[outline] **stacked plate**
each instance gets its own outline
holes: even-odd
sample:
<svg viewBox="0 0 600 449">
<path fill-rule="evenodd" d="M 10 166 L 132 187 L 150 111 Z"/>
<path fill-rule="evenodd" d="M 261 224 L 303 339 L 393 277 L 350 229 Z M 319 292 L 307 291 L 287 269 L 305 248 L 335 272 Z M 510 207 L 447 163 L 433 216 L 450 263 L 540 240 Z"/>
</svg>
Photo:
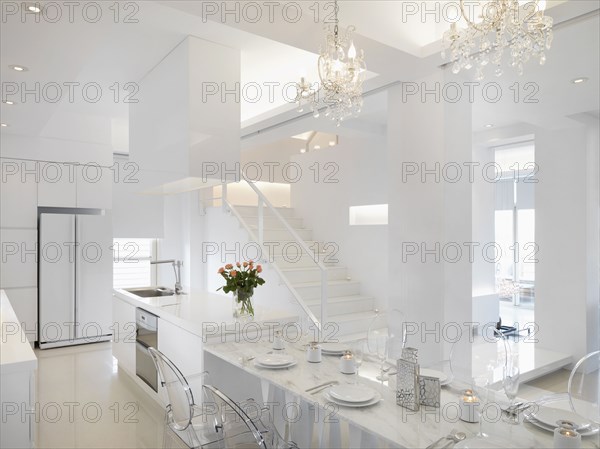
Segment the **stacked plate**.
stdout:
<svg viewBox="0 0 600 449">
<path fill-rule="evenodd" d="M 448 376 L 444 373 L 443 372 L 431 369 L 421 368 L 420 371 L 420 375 L 423 376 L 438 378 L 440 381 L 440 385 L 442 386 L 446 385 L 450 383 L 450 380 Z"/>
<path fill-rule="evenodd" d="M 285 354 L 267 354 L 256 358 L 255 362 L 255 366 L 262 368 L 271 369 L 283 369 L 288 368 L 293 366 L 297 363 L 295 359 L 291 355 Z"/>
<path fill-rule="evenodd" d="M 375 390 L 369 387 L 361 385 L 337 385 L 324 391 L 323 396 L 327 401 L 341 406 L 357 408 L 370 406 L 378 403 L 381 399 L 381 394 Z"/>
<path fill-rule="evenodd" d="M 562 420 L 571 422 L 575 425 L 575 429 L 583 436 L 593 435 L 599 433 L 599 427 L 583 417 L 571 411 L 540 405 L 534 405 L 524 412 L 525 419 L 532 424 L 545 430 L 552 431 L 557 427 L 557 422 Z"/>
<path fill-rule="evenodd" d="M 321 348 L 322 354 L 326 355 L 337 356 L 343 356 L 346 351 L 350 350 L 349 344 L 330 342 L 325 342 L 320 344 Z"/>
</svg>

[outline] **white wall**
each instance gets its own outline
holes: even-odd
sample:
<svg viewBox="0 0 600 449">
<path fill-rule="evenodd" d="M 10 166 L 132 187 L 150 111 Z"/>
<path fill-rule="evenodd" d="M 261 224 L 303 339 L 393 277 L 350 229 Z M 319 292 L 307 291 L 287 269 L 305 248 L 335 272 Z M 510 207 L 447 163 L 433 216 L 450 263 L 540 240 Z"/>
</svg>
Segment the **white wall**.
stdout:
<svg viewBox="0 0 600 449">
<path fill-rule="evenodd" d="M 586 353 L 598 348 L 598 310 L 599 306 L 598 277 L 598 189 L 598 154 L 597 125 L 591 129 L 583 125 L 575 125 L 571 128 L 556 130 L 540 129 L 536 130 L 536 160 L 539 166 L 539 182 L 536 186 L 536 241 L 539 246 L 538 262 L 536 266 L 536 285 L 535 318 L 539 328 L 539 346 L 573 355 L 576 360 Z"/>
<path fill-rule="evenodd" d="M 375 297 L 377 308 L 383 309 L 387 308 L 388 251 L 387 226 L 349 226 L 349 206 L 383 204 L 388 202 L 386 167 L 386 143 L 384 138 L 374 137 L 370 139 L 361 139 L 343 140 L 340 145 L 304 154 L 296 154 L 291 160 L 302 168 L 302 176 L 298 182 L 292 184 L 292 206 L 296 209 L 298 217 L 303 218 L 305 227 L 312 229 L 315 241 L 332 242 L 338 245 L 339 249 L 338 257 L 340 265 L 348 267 L 349 276 L 353 279 L 361 282 L 362 294 Z M 309 167 L 320 167 L 316 180 L 316 172 Z M 338 182 L 324 182 L 330 174 L 330 181 Z"/>
<path fill-rule="evenodd" d="M 300 150 L 306 146 L 306 142 L 302 140 L 291 138 L 286 138 L 256 147 L 242 150 L 241 159 L 241 167 L 246 171 L 249 178 L 262 181 L 280 183 L 287 182 L 283 175 L 282 169 L 285 165 L 290 163 L 291 157 L 300 153 Z M 269 167 L 274 167 L 271 172 Z"/>
</svg>

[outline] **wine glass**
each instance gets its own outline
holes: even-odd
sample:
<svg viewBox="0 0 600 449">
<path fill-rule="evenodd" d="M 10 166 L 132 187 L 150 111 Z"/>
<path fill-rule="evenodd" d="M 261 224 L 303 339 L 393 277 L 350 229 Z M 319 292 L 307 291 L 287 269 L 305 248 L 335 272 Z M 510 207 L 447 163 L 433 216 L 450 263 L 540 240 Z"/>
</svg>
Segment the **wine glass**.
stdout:
<svg viewBox="0 0 600 449">
<path fill-rule="evenodd" d="M 389 377 L 384 370 L 384 365 L 387 358 L 387 355 L 389 339 L 388 335 L 386 333 L 376 332 L 375 339 L 376 337 L 376 352 L 377 356 L 380 361 L 380 375 L 375 378 L 383 382 L 388 381 Z"/>
<path fill-rule="evenodd" d="M 358 340 L 353 346 L 352 350 L 353 350 L 354 357 L 356 369 L 355 372 L 355 383 L 358 384 L 359 376 L 359 370 L 362 364 L 364 357 L 364 340 Z"/>
<path fill-rule="evenodd" d="M 514 402 L 518 393 L 520 378 L 520 371 L 518 366 L 513 363 L 509 363 L 504 367 L 503 382 L 504 391 L 510 402 L 507 415 L 503 419 L 504 422 L 514 425 L 519 423 L 518 412 L 514 414 Z"/>
<path fill-rule="evenodd" d="M 489 396 L 489 390 L 490 380 L 489 371 L 486 366 L 486 372 L 477 377 L 473 378 L 473 389 L 476 393 L 479 398 L 479 409 L 477 413 L 479 414 L 479 424 L 478 433 L 474 436 L 477 438 L 487 438 L 490 436 L 483 431 L 483 425 L 484 417 L 482 413 L 485 407 L 488 402 Z"/>
</svg>

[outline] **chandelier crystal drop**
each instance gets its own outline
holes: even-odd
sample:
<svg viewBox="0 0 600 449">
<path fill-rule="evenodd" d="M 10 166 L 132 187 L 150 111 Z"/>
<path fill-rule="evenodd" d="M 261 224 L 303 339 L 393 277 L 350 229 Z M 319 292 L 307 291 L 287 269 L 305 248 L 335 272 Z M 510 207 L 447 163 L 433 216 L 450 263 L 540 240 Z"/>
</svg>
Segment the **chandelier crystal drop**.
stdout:
<svg viewBox="0 0 600 449">
<path fill-rule="evenodd" d="M 485 71 L 488 66 L 493 67 L 494 76 L 500 77 L 504 72 L 502 65 L 505 57 L 510 60 L 510 64 L 519 75 L 523 75 L 525 63 L 532 59 L 537 59 L 541 66 L 546 63 L 546 51 L 551 48 L 553 37 L 553 19 L 544 14 L 546 0 L 492 0 L 478 3 L 478 12 L 474 8 L 474 2 L 460 1 L 461 18 L 466 22 L 467 28 L 460 28 L 455 21 L 444 35 L 442 42 L 443 47 L 441 55 L 443 59 L 450 58 L 453 73 L 457 74 L 464 70 L 475 68 L 476 73 L 475 77 L 478 81 L 483 80 Z"/>
<path fill-rule="evenodd" d="M 336 0 L 333 26 L 329 25 L 325 27 L 327 35 L 318 60 L 318 70 L 320 81 L 318 88 L 311 86 L 303 79 L 297 86 L 297 94 L 296 101 L 301 112 L 305 105 L 309 105 L 315 117 L 320 116 L 319 109 L 321 99 L 325 106 L 325 116 L 335 121 L 339 125 L 345 119 L 358 116 L 362 109 L 363 103 L 363 84 L 366 74 L 366 67 L 363 50 L 357 51 L 351 36 L 356 27 L 350 26 L 342 33 L 339 26 L 337 0 Z"/>
</svg>

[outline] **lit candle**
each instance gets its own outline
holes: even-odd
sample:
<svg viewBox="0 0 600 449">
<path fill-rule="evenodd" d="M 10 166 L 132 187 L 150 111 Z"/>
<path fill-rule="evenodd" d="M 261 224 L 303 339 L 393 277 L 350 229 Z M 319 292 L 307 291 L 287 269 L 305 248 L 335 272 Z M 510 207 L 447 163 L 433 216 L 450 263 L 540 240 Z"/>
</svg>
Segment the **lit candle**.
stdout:
<svg viewBox="0 0 600 449">
<path fill-rule="evenodd" d="M 474 394 L 472 390 L 465 390 L 462 395 L 459 402 L 460 413 L 461 413 L 460 419 L 466 422 L 473 423 L 478 423 L 480 418 L 478 409 L 480 404 L 478 398 Z"/>
<path fill-rule="evenodd" d="M 285 344 L 281 331 L 276 331 L 275 334 L 273 342 L 273 349 L 277 350 L 281 350 L 285 349 Z"/>
<path fill-rule="evenodd" d="M 311 342 L 308 347 L 307 350 L 307 361 L 311 363 L 320 363 L 322 359 L 321 346 L 316 342 Z"/>
<path fill-rule="evenodd" d="M 581 435 L 572 428 L 563 427 L 559 427 L 554 430 L 554 448 L 558 448 L 575 449 L 581 448 Z"/>
<path fill-rule="evenodd" d="M 354 356 L 351 352 L 347 352 L 341 357 L 340 362 L 340 372 L 344 374 L 355 374 L 355 369 L 356 369 Z"/>
</svg>

